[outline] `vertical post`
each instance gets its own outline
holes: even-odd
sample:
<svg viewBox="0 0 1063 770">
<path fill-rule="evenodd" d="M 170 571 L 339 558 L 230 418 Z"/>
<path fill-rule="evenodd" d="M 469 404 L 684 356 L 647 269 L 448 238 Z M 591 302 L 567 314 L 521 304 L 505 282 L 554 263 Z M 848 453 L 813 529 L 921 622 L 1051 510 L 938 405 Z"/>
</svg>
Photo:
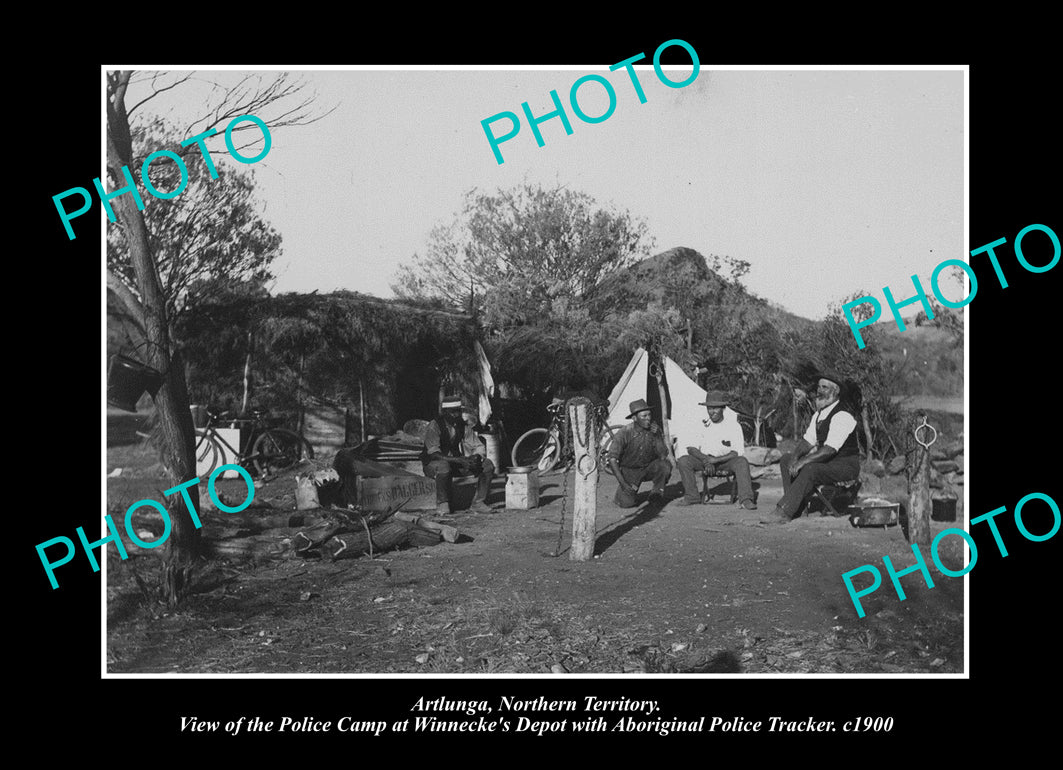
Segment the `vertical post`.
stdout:
<svg viewBox="0 0 1063 770">
<path fill-rule="evenodd" d="M 575 482 L 573 516 L 573 534 L 569 560 L 586 561 L 593 558 L 595 539 L 596 498 L 598 471 L 596 464 L 597 450 L 597 432 L 589 399 L 578 398 L 570 400 L 567 406 L 572 433 L 571 437 L 575 460 Z"/>
<path fill-rule="evenodd" d="M 917 443 L 915 450 L 915 464 L 912 474 L 909 495 L 908 526 L 910 544 L 930 545 L 930 512 L 931 506 L 929 482 L 930 456 L 929 449 Z"/>
<path fill-rule="evenodd" d="M 364 380 L 360 377 L 359 382 L 360 421 L 361 437 L 361 441 L 364 445 L 366 441 L 366 425 L 365 420 L 366 416 L 365 409 L 364 386 Z"/>
<path fill-rule="evenodd" d="M 796 392 L 792 382 L 788 383 L 790 385 L 792 401 L 793 429 L 792 438 L 796 440 L 800 437 L 798 422 L 798 404 Z"/>
<path fill-rule="evenodd" d="M 662 377 L 662 373 L 659 369 L 654 375 L 657 380 L 660 403 L 661 403 L 661 427 L 665 444 L 668 449 L 668 459 L 674 469 L 677 463 L 672 443 L 669 428 L 668 411 L 668 398 Z"/>
<path fill-rule="evenodd" d="M 248 412 L 250 403 L 251 383 L 251 369 L 253 334 L 250 330 L 248 333 L 248 348 L 245 362 L 243 384 L 243 396 L 240 414 L 245 416 Z"/>
<path fill-rule="evenodd" d="M 873 459 L 873 436 L 866 402 L 861 405 L 861 414 L 866 442 L 866 459 L 869 461 Z"/>
</svg>

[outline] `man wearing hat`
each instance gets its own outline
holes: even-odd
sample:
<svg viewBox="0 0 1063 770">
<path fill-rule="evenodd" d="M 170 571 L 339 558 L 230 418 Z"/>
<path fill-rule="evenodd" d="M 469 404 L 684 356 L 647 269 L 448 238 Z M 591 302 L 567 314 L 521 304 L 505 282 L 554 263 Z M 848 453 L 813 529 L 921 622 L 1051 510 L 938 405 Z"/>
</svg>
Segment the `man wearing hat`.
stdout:
<svg viewBox="0 0 1063 770">
<path fill-rule="evenodd" d="M 775 510 L 762 522 L 770 524 L 786 524 L 798 515 L 808 497 L 818 485 L 857 479 L 860 472 L 860 461 L 856 430 L 857 420 L 851 408 L 840 400 L 843 384 L 841 378 L 831 373 L 822 373 L 817 376 L 818 383 L 815 398 L 816 411 L 804 435 L 792 453 L 783 456 L 780 461 L 784 493 Z"/>
<path fill-rule="evenodd" d="M 693 505 L 701 502 L 697 478 L 699 473 L 710 472 L 718 469 L 734 473 L 738 499 L 742 509 L 756 510 L 748 461 L 744 457 L 744 437 L 737 413 L 729 407 L 729 400 L 725 394 L 719 391 L 709 391 L 701 405 L 705 406 L 708 416 L 696 430 L 691 432 L 690 445 L 686 447 L 686 454 L 678 459 L 677 464 L 684 487 L 684 496 L 679 505 Z"/>
<path fill-rule="evenodd" d="M 478 485 L 470 510 L 479 513 L 489 513 L 492 509 L 485 503 L 494 469 L 493 463 L 486 456 L 486 447 L 474 428 L 478 419 L 475 410 L 469 406 L 458 396 L 446 396 L 441 405 L 441 413 L 427 425 L 424 438 L 425 446 L 422 455 L 422 466 L 426 477 L 436 479 L 437 514 L 450 514 L 451 477 L 473 475 L 478 476 Z"/>
<path fill-rule="evenodd" d="M 608 460 L 611 469 L 619 485 L 614 500 L 620 508 L 634 508 L 639 485 L 649 478 L 654 484 L 649 498 L 663 501 L 665 486 L 671 474 L 671 464 L 668 459 L 669 455 L 660 426 L 652 421 L 650 407 L 643 398 L 630 403 L 630 413 L 627 417 L 633 421 L 616 433 L 609 447 Z"/>
</svg>

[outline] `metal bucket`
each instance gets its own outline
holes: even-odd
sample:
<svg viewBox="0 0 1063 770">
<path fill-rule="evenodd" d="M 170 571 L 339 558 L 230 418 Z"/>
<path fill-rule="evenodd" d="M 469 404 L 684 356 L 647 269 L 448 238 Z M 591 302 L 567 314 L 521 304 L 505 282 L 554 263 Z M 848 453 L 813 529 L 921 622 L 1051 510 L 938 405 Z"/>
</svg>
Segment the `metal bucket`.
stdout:
<svg viewBox="0 0 1063 770">
<path fill-rule="evenodd" d="M 931 518 L 935 521 L 945 521 L 952 522 L 956 520 L 957 506 L 957 498 L 934 498 L 932 501 L 932 509 Z"/>
<path fill-rule="evenodd" d="M 110 358 L 108 370 L 107 404 L 131 412 L 136 412 L 136 404 L 142 394 L 146 391 L 154 398 L 162 384 L 162 374 L 156 370 L 122 354 L 116 354 Z"/>
<path fill-rule="evenodd" d="M 848 506 L 850 522 L 853 527 L 886 527 L 898 524 L 899 504 L 883 500 L 868 500 L 858 504 Z"/>
<path fill-rule="evenodd" d="M 493 463 L 496 475 L 501 473 L 501 444 L 499 436 L 494 433 L 484 432 L 479 434 L 485 442 L 486 456 Z"/>
</svg>

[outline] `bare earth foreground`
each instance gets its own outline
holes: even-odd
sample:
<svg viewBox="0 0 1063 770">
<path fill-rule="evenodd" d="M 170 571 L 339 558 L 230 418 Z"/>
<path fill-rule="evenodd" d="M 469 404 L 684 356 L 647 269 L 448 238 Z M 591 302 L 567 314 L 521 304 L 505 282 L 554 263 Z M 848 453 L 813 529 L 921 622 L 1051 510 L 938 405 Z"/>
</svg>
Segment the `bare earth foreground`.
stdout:
<svg viewBox="0 0 1063 770">
<path fill-rule="evenodd" d="M 853 528 L 847 519 L 811 515 L 777 528 L 757 523 L 782 494 L 779 479 L 759 480 L 759 511 L 744 511 L 725 502 L 693 507 L 647 504 L 645 484 L 637 509 L 620 510 L 612 502 L 616 481 L 604 473 L 599 483 L 595 558 L 587 563 L 569 560 L 574 475 L 545 475 L 539 510 L 504 511 L 504 477 L 496 477 L 488 502 L 497 507 L 490 516 L 459 512 L 446 520 L 464 534 L 461 541 L 334 562 L 293 558 L 256 563 L 205 562 L 194 594 L 174 613 L 157 602 L 160 558 L 152 551 L 131 546 L 127 562 L 108 547 L 106 652 L 108 673 L 495 674 L 711 673 L 934 674 L 964 672 L 963 580 L 939 574 L 923 548 L 936 587 L 929 590 L 918 571 L 900 579 L 908 599 L 899 601 L 881 561 L 888 554 L 898 571 L 916 562 L 900 528 Z M 135 444 L 108 447 L 108 471 L 121 466 L 122 474 L 108 480 L 108 506 L 116 523 L 130 503 L 149 496 L 160 500 L 164 482 L 149 450 Z M 863 601 L 867 616 L 859 619 L 840 575 L 867 563 L 879 567 L 884 585 Z M 263 483 L 253 501 L 263 515 L 294 510 L 294 479 L 289 474 Z M 243 481 L 219 481 L 220 493 L 243 500 Z M 932 523 L 932 535 L 947 526 L 962 526 L 962 509 L 957 524 Z M 674 474 L 668 495 L 679 498 L 678 474 Z"/>
</svg>

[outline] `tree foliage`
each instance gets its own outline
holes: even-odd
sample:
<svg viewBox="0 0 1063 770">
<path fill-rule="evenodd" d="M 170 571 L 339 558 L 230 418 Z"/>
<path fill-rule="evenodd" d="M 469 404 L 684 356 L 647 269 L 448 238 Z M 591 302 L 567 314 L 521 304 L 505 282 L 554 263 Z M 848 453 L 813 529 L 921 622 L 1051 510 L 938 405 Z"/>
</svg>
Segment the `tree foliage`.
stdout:
<svg viewBox="0 0 1063 770">
<path fill-rule="evenodd" d="M 189 360 L 190 393 L 196 401 L 229 410 L 240 404 L 245 359 L 250 353 L 254 384 L 253 404 L 296 420 L 299 410 L 315 399 L 356 405 L 366 398 L 370 433 L 390 432 L 411 417 L 431 418 L 438 407 L 437 384 L 442 383 L 475 401 L 477 367 L 472 345 L 478 331 L 471 317 L 422 307 L 404 305 L 346 291 L 325 294 L 286 294 L 253 298 L 235 295 L 218 297 L 182 319 L 177 330 L 186 341 Z"/>
<path fill-rule="evenodd" d="M 865 328 L 866 348 L 859 350 L 837 306 L 821 323 L 798 318 L 752 294 L 741 284 L 751 265 L 743 259 L 677 247 L 648 258 L 644 223 L 628 214 L 598 209 L 587 196 L 562 188 L 547 190 L 527 185 L 490 196 L 472 190 L 453 223 L 434 230 L 426 251 L 401 268 L 394 289 L 401 296 L 429 299 L 444 306 L 471 309 L 478 315 L 497 379 L 534 400 L 569 390 L 590 390 L 605 396 L 612 388 L 636 347 L 646 348 L 657 361 L 667 355 L 689 372 L 696 361 L 708 365 L 706 387 L 728 391 L 736 408 L 756 417 L 759 426 L 791 436 L 802 433 L 811 410 L 803 395 L 819 370 L 831 369 L 858 385 L 861 439 L 871 454 L 884 457 L 897 450 L 892 432 L 902 419 L 891 397 L 897 382 L 895 368 L 879 347 L 880 329 Z"/>
<path fill-rule="evenodd" d="M 167 305 L 167 314 L 171 323 L 185 310 L 246 282 L 263 285 L 273 278 L 268 266 L 281 254 L 281 236 L 261 217 L 261 208 L 254 196 L 253 171 L 238 169 L 217 159 L 219 178 L 212 179 L 206 165 L 196 157 L 187 162 L 188 184 L 179 195 L 169 200 L 149 198 L 143 213 Z M 127 240 L 121 232 L 122 225 L 108 222 L 107 268 L 138 296 Z M 133 130 L 134 163 L 151 152 L 164 149 L 176 152 L 181 146 L 160 121 L 154 121 L 148 127 Z M 173 161 L 155 161 L 150 168 L 149 177 L 153 187 L 162 192 L 171 192 L 179 187 L 182 173 Z"/>
<path fill-rule="evenodd" d="M 604 208 L 588 195 L 561 187 L 547 189 L 526 183 L 515 189 L 489 194 L 472 189 L 466 194 L 463 209 L 451 223 L 434 228 L 425 252 L 417 255 L 399 269 L 393 289 L 399 297 L 437 300 L 454 309 L 472 309 L 481 314 L 487 327 L 497 329 L 533 324 L 550 315 L 555 299 L 584 297 L 608 272 L 627 266 L 648 253 L 649 246 L 645 223 L 627 213 Z"/>
<path fill-rule="evenodd" d="M 160 243 L 149 233 L 144 214 L 127 195 L 120 195 L 112 202 L 132 268 L 125 281 L 109 268 L 106 282 L 129 319 L 129 326 L 141 339 L 147 364 L 162 374 L 162 382 L 155 397 L 158 448 L 171 485 L 182 485 L 195 476 L 194 436 L 185 373 L 185 360 L 170 335 L 172 300 L 161 280 L 157 249 Z M 134 147 L 138 110 L 145 104 L 190 80 L 192 74 L 151 75 L 148 87 L 134 102 L 130 90 L 138 77 L 128 71 L 106 72 L 106 154 L 108 175 L 112 190 L 121 183 L 129 166 L 136 169 Z M 201 130 L 215 129 L 220 121 L 254 112 L 263 117 L 259 110 L 284 101 L 279 118 L 269 114 L 264 118 L 273 126 L 296 125 L 317 119 L 308 112 L 310 96 L 293 105 L 287 98 L 300 95 L 303 86 L 284 75 L 270 74 L 264 84 L 253 77 L 244 78 L 233 88 L 221 89 L 207 99 Z M 199 554 L 200 533 L 179 502 L 172 498 L 169 504 L 172 533 L 167 545 L 165 564 L 165 595 L 170 606 L 175 605 L 191 584 L 194 563 Z M 198 504 L 198 488 L 187 491 L 189 508 Z"/>
</svg>

